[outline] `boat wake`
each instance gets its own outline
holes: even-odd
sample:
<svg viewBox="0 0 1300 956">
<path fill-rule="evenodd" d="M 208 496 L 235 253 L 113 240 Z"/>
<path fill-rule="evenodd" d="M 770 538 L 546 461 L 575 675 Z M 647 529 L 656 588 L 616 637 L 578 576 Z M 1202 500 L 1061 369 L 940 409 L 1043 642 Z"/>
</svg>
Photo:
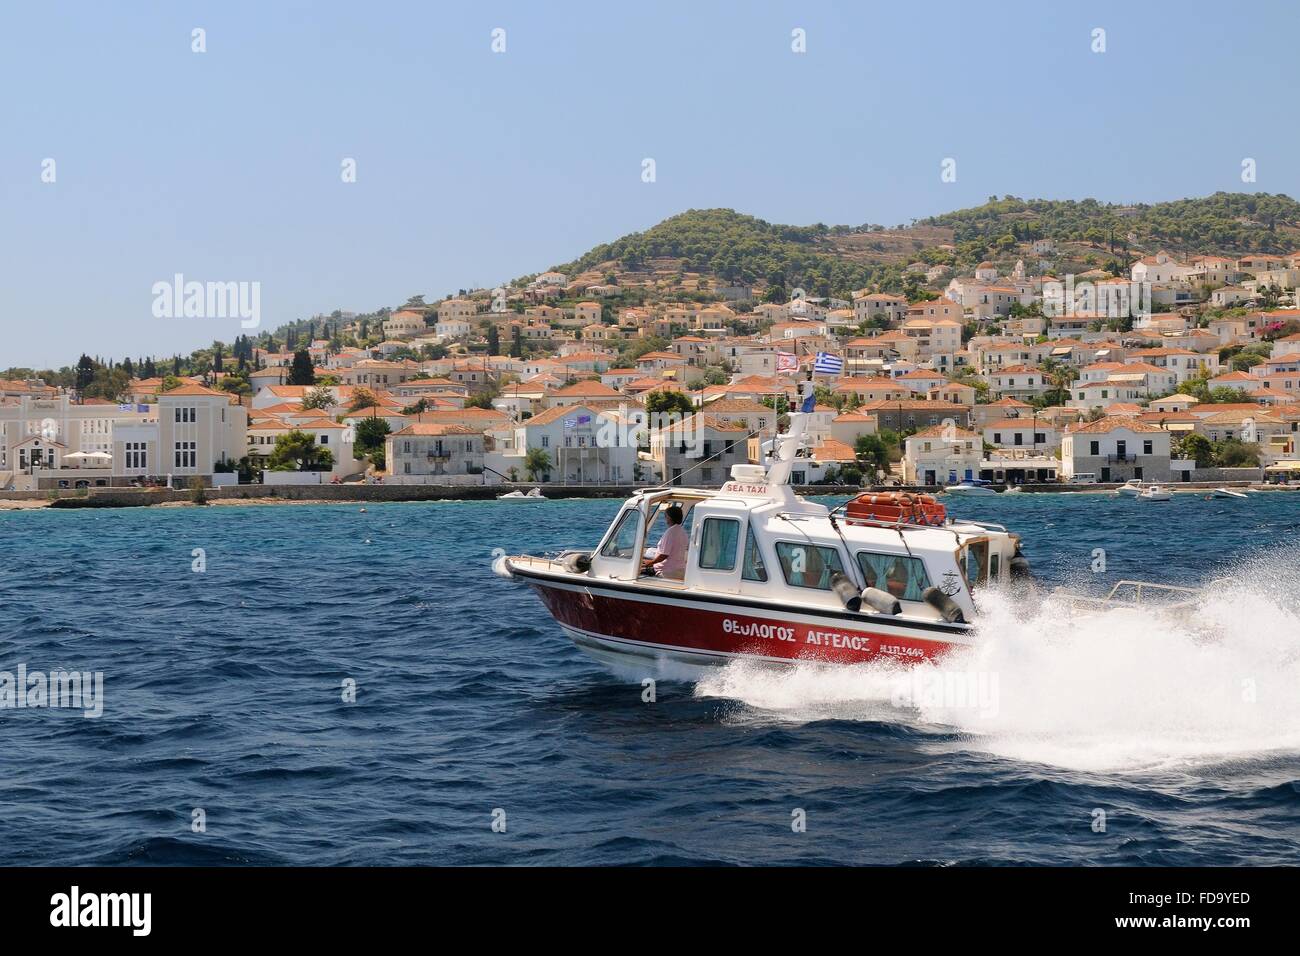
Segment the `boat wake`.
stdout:
<svg viewBox="0 0 1300 956">
<path fill-rule="evenodd" d="M 1279 576 L 1278 568 L 1300 569 L 1300 555 L 1273 556 L 1270 562 L 1233 569 L 1238 585 L 1201 595 L 1191 607 L 1175 614 L 1152 608 L 1113 608 L 1074 617 L 1062 597 L 993 591 L 981 595 L 980 643 L 969 651 L 913 668 L 874 664 L 835 668 L 805 665 L 779 671 L 739 662 L 697 682 L 695 696 L 738 701 L 732 720 L 757 722 L 806 722 L 833 719 L 901 724 L 934 736 L 927 746 L 986 753 L 1004 758 L 1080 770 L 1148 771 L 1300 753 L 1300 570 Z"/>
</svg>

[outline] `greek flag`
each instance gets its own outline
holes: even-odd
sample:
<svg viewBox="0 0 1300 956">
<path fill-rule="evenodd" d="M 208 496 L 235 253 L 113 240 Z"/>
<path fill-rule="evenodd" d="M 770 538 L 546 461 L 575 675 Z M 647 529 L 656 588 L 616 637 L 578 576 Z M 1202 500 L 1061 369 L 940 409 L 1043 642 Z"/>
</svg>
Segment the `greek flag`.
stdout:
<svg viewBox="0 0 1300 956">
<path fill-rule="evenodd" d="M 814 373 L 834 375 L 840 375 L 843 371 L 843 361 L 840 357 L 828 352 L 817 352 L 814 365 Z"/>
<path fill-rule="evenodd" d="M 577 420 L 573 418 L 565 418 L 564 421 L 564 428 L 569 429 L 575 428 L 577 425 Z"/>
</svg>

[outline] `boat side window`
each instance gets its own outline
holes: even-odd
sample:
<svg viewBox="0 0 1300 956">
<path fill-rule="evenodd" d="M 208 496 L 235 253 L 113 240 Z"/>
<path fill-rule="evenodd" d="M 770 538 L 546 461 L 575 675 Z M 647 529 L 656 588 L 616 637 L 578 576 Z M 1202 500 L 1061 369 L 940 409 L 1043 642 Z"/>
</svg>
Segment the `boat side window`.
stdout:
<svg viewBox="0 0 1300 956">
<path fill-rule="evenodd" d="M 866 585 L 886 591 L 899 600 L 922 601 L 924 591 L 932 585 L 922 558 L 860 551 L 855 554 Z"/>
<path fill-rule="evenodd" d="M 965 552 L 965 570 L 968 586 L 972 588 L 985 585 L 988 581 L 988 560 L 989 546 L 987 541 L 977 541 L 967 545 Z"/>
<path fill-rule="evenodd" d="M 640 524 L 640 512 L 634 508 L 627 510 L 620 520 L 615 530 L 601 550 L 601 556 L 615 558 L 630 558 L 635 555 Z"/>
<path fill-rule="evenodd" d="M 698 565 L 701 569 L 719 571 L 733 571 L 736 566 L 740 523 L 737 519 L 709 517 L 703 520 L 699 550 Z"/>
<path fill-rule="evenodd" d="M 833 572 L 838 571 L 843 572 L 843 565 L 838 550 L 832 547 L 818 546 L 801 542 L 778 542 L 776 546 L 777 556 L 787 583 L 792 586 L 823 590 L 830 590 L 830 579 Z"/>
<path fill-rule="evenodd" d="M 752 527 L 747 529 L 745 549 L 745 557 L 742 572 L 742 578 L 751 581 L 765 582 L 769 579 L 766 570 Z"/>
</svg>

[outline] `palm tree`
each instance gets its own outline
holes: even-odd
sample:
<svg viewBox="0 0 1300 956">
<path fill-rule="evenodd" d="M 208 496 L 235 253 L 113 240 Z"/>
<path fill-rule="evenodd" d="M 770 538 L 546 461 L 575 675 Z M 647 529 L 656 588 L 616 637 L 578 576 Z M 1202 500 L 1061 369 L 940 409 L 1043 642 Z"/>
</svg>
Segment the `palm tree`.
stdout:
<svg viewBox="0 0 1300 956">
<path fill-rule="evenodd" d="M 525 454 L 524 465 L 530 481 L 537 481 L 539 475 L 549 473 L 551 466 L 551 460 L 548 452 L 541 448 L 530 448 Z"/>
</svg>

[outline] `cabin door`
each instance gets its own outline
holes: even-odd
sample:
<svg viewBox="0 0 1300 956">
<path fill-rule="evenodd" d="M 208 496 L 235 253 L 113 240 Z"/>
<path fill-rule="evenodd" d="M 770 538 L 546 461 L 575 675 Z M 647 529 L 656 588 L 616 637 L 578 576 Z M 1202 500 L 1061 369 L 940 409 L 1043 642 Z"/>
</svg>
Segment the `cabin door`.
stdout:
<svg viewBox="0 0 1300 956">
<path fill-rule="evenodd" d="M 686 582 L 707 590 L 735 593 L 739 590 L 740 572 L 743 558 L 742 549 L 746 540 L 746 521 L 732 512 L 721 513 L 709 511 L 701 505 L 695 508 Z"/>
</svg>

